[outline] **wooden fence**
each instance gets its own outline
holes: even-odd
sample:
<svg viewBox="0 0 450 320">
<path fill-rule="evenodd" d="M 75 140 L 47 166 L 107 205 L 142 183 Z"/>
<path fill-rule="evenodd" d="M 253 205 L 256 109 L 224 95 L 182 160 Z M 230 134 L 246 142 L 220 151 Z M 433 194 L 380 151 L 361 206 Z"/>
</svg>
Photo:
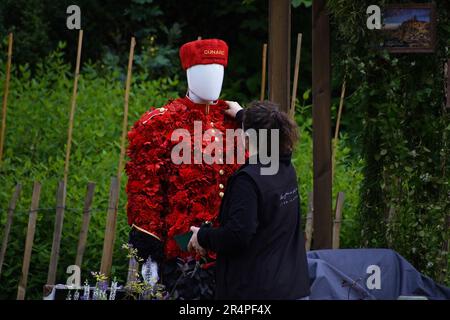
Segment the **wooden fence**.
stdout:
<svg viewBox="0 0 450 320">
<path fill-rule="evenodd" d="M 34 242 L 34 237 L 37 225 L 37 216 L 39 212 L 39 204 L 41 189 L 41 183 L 36 181 L 33 187 L 31 205 L 29 211 L 29 217 L 22 264 L 22 272 L 18 286 L 17 299 L 22 300 L 25 298 L 32 251 Z M 60 248 L 64 216 L 64 206 L 63 199 L 65 199 L 66 186 L 63 180 L 58 183 L 56 197 L 55 218 L 52 247 L 47 279 L 47 285 L 52 285 L 56 284 L 56 278 L 59 258 L 60 258 Z M 113 177 L 111 181 L 106 219 L 106 225 L 104 237 L 104 244 L 102 254 L 102 263 L 107 262 L 108 266 L 102 265 L 101 272 L 111 267 L 113 256 L 113 239 L 115 235 L 112 231 L 111 220 L 111 215 L 117 211 L 117 205 L 119 190 L 119 186 L 117 177 Z M 78 241 L 75 265 L 81 266 L 88 238 L 89 225 L 92 211 L 91 206 L 93 201 L 95 188 L 95 183 L 89 182 L 86 189 L 86 193 L 83 210 L 83 214 Z M 12 226 L 14 213 L 19 199 L 22 188 L 22 184 L 17 184 L 12 195 L 7 212 L 7 219 L 4 227 L 2 247 L 0 253 L 0 277 L 8 244 L 10 232 Z M 339 192 L 337 196 L 335 212 L 335 216 L 333 232 L 333 249 L 339 249 L 340 228 L 342 220 L 342 213 L 344 201 L 344 193 Z M 305 242 L 306 250 L 310 251 L 313 239 L 313 222 L 314 214 L 312 192 L 308 196 L 308 211 L 306 215 L 305 228 Z M 129 275 L 134 273 L 131 269 L 136 270 L 137 266 L 131 262 L 129 264 Z"/>
<path fill-rule="evenodd" d="M 31 206 L 29 210 L 29 217 L 22 264 L 22 271 L 18 287 L 17 299 L 22 300 L 25 298 L 32 251 L 33 251 L 34 237 L 37 225 L 37 216 L 40 210 L 39 205 L 41 190 L 41 183 L 36 181 L 33 186 Z M 47 285 L 52 285 L 56 284 L 56 278 L 60 253 L 60 247 L 61 241 L 65 207 L 63 201 L 65 198 L 66 187 L 63 180 L 58 183 L 56 198 L 55 220 L 51 253 L 47 279 Z M 87 188 L 83 211 L 83 216 L 79 235 L 75 265 L 81 266 L 88 238 L 88 233 L 91 214 L 91 207 L 93 200 L 95 187 L 95 183 L 89 181 Z M 7 213 L 7 219 L 4 228 L 2 245 L 0 253 L 0 277 L 6 254 L 16 206 L 17 206 L 22 188 L 21 184 L 17 184 L 11 198 Z M 117 210 L 116 202 L 117 204 L 118 189 L 117 178 L 113 177 L 111 182 L 108 213 L 112 210 Z M 102 260 L 108 259 L 112 261 L 113 249 L 113 245 L 107 245 L 103 247 Z M 107 236 L 109 234 L 114 237 L 107 224 L 105 235 L 105 243 L 110 243 Z"/>
</svg>

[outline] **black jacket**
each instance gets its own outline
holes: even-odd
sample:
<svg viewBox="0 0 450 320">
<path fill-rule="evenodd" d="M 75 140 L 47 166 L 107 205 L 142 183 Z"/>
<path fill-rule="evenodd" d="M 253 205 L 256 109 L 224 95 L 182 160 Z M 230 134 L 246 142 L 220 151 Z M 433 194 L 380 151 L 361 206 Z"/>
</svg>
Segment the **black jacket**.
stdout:
<svg viewBox="0 0 450 320">
<path fill-rule="evenodd" d="M 299 197 L 296 174 L 289 157 L 280 158 L 280 165 L 278 173 L 272 176 L 260 175 L 261 164 L 245 164 L 229 180 L 222 203 L 219 216 L 220 228 L 200 228 L 198 235 L 199 244 L 203 247 L 217 252 L 216 275 L 216 299 L 298 299 L 309 295 L 309 280 L 304 240 L 300 219 Z"/>
</svg>

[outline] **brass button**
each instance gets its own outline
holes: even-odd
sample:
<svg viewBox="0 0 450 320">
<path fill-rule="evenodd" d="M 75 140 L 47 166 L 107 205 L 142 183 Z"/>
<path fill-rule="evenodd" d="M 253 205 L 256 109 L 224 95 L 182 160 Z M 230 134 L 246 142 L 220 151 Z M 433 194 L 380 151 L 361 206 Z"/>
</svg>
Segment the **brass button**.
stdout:
<svg viewBox="0 0 450 320">
<path fill-rule="evenodd" d="M 212 122 L 210 123 L 211 127 L 214 127 L 214 122 Z"/>
<path fill-rule="evenodd" d="M 160 113 L 161 112 L 164 112 L 166 109 L 163 107 L 159 108 Z"/>
<path fill-rule="evenodd" d="M 223 184 L 219 184 L 219 188 L 222 189 L 224 189 L 224 185 Z"/>
<path fill-rule="evenodd" d="M 217 132 L 215 131 L 217 130 L 213 129 L 210 131 L 214 134 Z"/>
<path fill-rule="evenodd" d="M 220 169 L 222 170 L 219 170 L 219 173 L 222 177 L 224 174 L 224 170 Z"/>
<path fill-rule="evenodd" d="M 219 192 L 219 195 L 222 199 L 224 195 L 224 192 Z"/>
</svg>

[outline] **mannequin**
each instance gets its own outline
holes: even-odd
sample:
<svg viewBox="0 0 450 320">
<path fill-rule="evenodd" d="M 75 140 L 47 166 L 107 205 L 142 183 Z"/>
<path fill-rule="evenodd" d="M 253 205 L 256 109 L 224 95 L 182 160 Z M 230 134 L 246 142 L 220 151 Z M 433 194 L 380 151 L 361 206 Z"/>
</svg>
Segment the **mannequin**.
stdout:
<svg viewBox="0 0 450 320">
<path fill-rule="evenodd" d="M 186 71 L 188 86 L 188 98 L 198 104 L 203 104 L 210 105 L 219 98 L 222 87 L 224 75 L 224 66 L 219 64 L 209 64 L 205 65 L 195 65 L 187 69 Z M 144 265 L 142 265 L 141 273 L 144 279 L 148 278 L 149 269 L 153 270 L 153 273 L 158 273 L 158 266 L 156 262 L 152 261 L 151 254 Z"/>
<path fill-rule="evenodd" d="M 146 112 L 135 124 L 128 134 L 129 141 L 128 154 L 130 160 L 125 167 L 128 177 L 127 192 L 128 198 L 127 211 L 130 227 L 130 243 L 138 252 L 139 257 L 148 262 L 142 272 L 149 278 L 159 278 L 154 275 L 159 266 L 160 277 L 169 292 L 174 292 L 175 298 L 192 299 L 212 299 L 214 273 L 206 268 L 198 268 L 198 264 L 210 261 L 200 261 L 200 257 L 184 251 L 174 239 L 178 236 L 189 232 L 191 225 L 200 225 L 207 222 L 218 224 L 218 212 L 228 178 L 240 165 L 219 163 L 209 164 L 176 164 L 171 161 L 170 154 L 175 142 L 170 141 L 171 134 L 175 129 L 183 128 L 193 132 L 194 122 L 201 121 L 203 130 L 214 129 L 223 132 L 228 129 L 237 129 L 237 124 L 233 118 L 225 116 L 224 112 L 228 107 L 224 101 L 218 100 L 222 89 L 224 70 L 228 62 L 228 46 L 222 40 L 214 39 L 191 41 L 180 48 L 180 58 L 187 77 L 188 88 L 186 97 L 170 101 L 163 107 Z M 190 273 L 203 273 L 198 277 L 184 277 L 186 266 L 192 269 Z M 180 264 L 185 263 L 184 267 L 180 269 Z"/>
<path fill-rule="evenodd" d="M 205 65 L 194 65 L 186 70 L 188 86 L 188 96 L 196 103 L 210 103 L 218 99 L 221 92 L 224 75 L 224 66 L 219 64 L 209 64 Z"/>
</svg>

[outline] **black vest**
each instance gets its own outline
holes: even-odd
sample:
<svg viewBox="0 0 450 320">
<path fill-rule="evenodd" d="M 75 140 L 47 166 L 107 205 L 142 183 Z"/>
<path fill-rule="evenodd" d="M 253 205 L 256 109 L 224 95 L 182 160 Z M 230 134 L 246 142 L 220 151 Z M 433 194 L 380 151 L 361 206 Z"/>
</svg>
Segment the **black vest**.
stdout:
<svg viewBox="0 0 450 320">
<path fill-rule="evenodd" d="M 301 222 L 297 176 L 288 156 L 280 159 L 279 171 L 276 175 L 266 176 L 260 174 L 261 164 L 247 164 L 241 167 L 230 179 L 227 185 L 227 189 L 231 189 L 237 176 L 246 174 L 255 182 L 258 196 L 258 228 L 247 250 L 237 255 L 218 255 L 217 262 L 216 278 L 217 282 L 216 297 L 222 299 L 298 299 L 309 295 L 309 280 L 303 230 Z M 227 210 L 230 200 L 227 196 L 230 192 L 225 192 L 220 211 L 219 219 L 221 224 L 227 223 Z"/>
</svg>

